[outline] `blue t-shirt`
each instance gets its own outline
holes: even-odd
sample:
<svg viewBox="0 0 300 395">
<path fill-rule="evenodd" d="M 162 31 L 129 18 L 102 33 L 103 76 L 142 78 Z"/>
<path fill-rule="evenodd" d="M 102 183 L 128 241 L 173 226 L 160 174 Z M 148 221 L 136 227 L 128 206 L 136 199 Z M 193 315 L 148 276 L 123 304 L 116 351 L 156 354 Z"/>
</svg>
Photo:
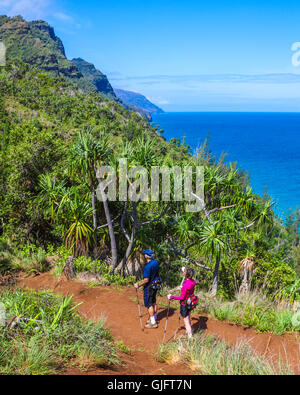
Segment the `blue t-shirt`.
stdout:
<svg viewBox="0 0 300 395">
<path fill-rule="evenodd" d="M 144 289 L 149 287 L 154 280 L 155 278 L 159 276 L 159 268 L 158 261 L 156 260 L 152 260 L 146 264 L 144 268 L 143 279 L 148 278 L 149 278 L 149 282 L 148 283 L 144 285 Z"/>
</svg>

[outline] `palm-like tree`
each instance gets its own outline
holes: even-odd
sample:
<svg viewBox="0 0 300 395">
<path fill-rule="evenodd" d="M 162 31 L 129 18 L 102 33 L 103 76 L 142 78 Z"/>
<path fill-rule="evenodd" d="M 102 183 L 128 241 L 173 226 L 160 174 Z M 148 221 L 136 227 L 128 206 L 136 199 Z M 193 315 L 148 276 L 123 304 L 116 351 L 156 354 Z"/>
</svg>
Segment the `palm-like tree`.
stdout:
<svg viewBox="0 0 300 395">
<path fill-rule="evenodd" d="M 142 166 L 148 170 L 150 170 L 152 166 L 158 164 L 158 158 L 155 152 L 154 147 L 154 141 L 149 138 L 149 137 L 144 135 L 139 138 L 135 141 L 134 148 L 130 153 L 130 158 L 132 165 Z"/>
<path fill-rule="evenodd" d="M 175 228 L 175 234 L 180 242 L 181 244 L 185 244 L 189 243 L 197 237 L 197 233 L 195 225 L 193 219 L 194 215 L 190 213 L 186 213 L 185 215 L 179 217 Z"/>
<path fill-rule="evenodd" d="M 213 276 L 213 281 L 211 289 L 212 296 L 216 296 L 218 284 L 220 263 L 221 261 L 221 253 L 227 249 L 226 237 L 223 232 L 223 225 L 222 221 L 212 222 L 213 221 L 204 223 L 199 232 L 198 237 L 198 243 L 199 249 L 203 252 L 206 257 L 215 257 L 215 264 Z"/>
<path fill-rule="evenodd" d="M 251 281 L 255 266 L 254 256 L 253 256 L 252 252 L 249 251 L 244 259 L 240 262 L 239 269 L 243 276 L 243 279 L 239 291 L 242 295 L 248 293 Z"/>
<path fill-rule="evenodd" d="M 89 218 L 93 215 L 93 210 L 88 203 L 84 201 L 76 194 L 73 200 L 70 199 L 66 200 L 64 207 L 67 217 L 71 219 L 71 224 L 67 230 L 65 237 L 65 243 L 67 248 L 72 249 L 74 257 L 82 254 L 86 256 L 88 255 L 89 245 L 91 244 L 93 237 L 93 230 L 89 224 Z"/>
<path fill-rule="evenodd" d="M 59 210 L 60 201 L 65 191 L 65 183 L 59 183 L 53 178 L 52 178 L 50 174 L 44 174 L 39 176 L 39 186 L 41 190 L 37 197 L 37 201 L 38 207 L 42 207 L 44 211 L 45 216 L 51 218 L 51 220 L 54 220 Z"/>
<path fill-rule="evenodd" d="M 219 167 L 212 167 L 206 166 L 205 169 L 205 186 L 204 184 L 206 199 L 208 201 L 214 201 L 215 204 L 217 204 L 219 196 L 220 191 L 221 191 L 223 186 L 225 185 L 226 179 L 225 175 L 222 173 Z"/>
<path fill-rule="evenodd" d="M 266 230 L 269 230 L 271 228 L 272 228 L 274 221 L 274 213 L 272 209 L 273 205 L 274 207 L 274 202 L 272 202 L 271 200 L 267 200 L 264 205 L 260 211 L 257 219 L 257 224 L 259 228 L 263 228 L 262 227 L 266 228 Z"/>
<path fill-rule="evenodd" d="M 96 139 L 91 129 L 84 129 L 77 135 L 77 139 L 72 148 L 72 169 L 79 172 L 84 177 L 88 183 L 90 188 L 91 194 L 93 214 L 93 227 L 95 243 L 97 240 L 97 227 L 98 223 L 97 219 L 96 202 L 96 177 L 97 165 L 105 161 L 112 153 L 112 147 L 109 135 L 104 135 L 102 132 Z"/>
</svg>

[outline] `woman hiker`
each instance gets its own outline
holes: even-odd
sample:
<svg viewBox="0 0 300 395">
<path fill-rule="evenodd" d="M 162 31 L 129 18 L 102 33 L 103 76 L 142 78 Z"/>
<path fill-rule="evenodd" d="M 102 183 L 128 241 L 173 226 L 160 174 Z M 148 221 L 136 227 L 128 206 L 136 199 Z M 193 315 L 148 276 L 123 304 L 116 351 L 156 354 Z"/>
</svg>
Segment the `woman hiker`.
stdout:
<svg viewBox="0 0 300 395">
<path fill-rule="evenodd" d="M 142 286 L 144 286 L 144 305 L 148 310 L 149 316 L 149 320 L 144 328 L 152 329 L 153 328 L 158 328 L 157 321 L 157 312 L 156 297 L 157 291 L 152 289 L 151 285 L 156 278 L 159 277 L 159 268 L 158 261 L 154 259 L 154 251 L 148 249 L 142 251 L 143 255 L 144 255 L 147 262 L 144 268 L 143 281 L 139 283 L 135 283 L 134 286 L 137 289 Z"/>
<path fill-rule="evenodd" d="M 180 296 L 174 296 L 170 294 L 168 295 L 168 299 L 170 300 L 174 299 L 176 300 L 180 300 L 180 313 L 183 318 L 186 330 L 186 332 L 189 338 L 192 338 L 192 331 L 190 315 L 191 310 L 189 308 L 186 302 L 187 302 L 188 298 L 192 296 L 194 293 L 195 286 L 195 282 L 192 278 L 193 274 L 193 269 L 189 268 L 185 267 L 187 268 L 183 268 L 183 272 L 185 279 L 181 289 L 181 293 Z"/>
</svg>

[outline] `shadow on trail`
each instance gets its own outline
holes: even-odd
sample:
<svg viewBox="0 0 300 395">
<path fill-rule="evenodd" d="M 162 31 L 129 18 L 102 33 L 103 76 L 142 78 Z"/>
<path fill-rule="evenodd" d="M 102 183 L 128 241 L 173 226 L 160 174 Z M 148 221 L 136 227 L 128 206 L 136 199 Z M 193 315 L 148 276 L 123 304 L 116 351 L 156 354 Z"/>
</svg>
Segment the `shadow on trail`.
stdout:
<svg viewBox="0 0 300 395">
<path fill-rule="evenodd" d="M 167 317 L 168 308 L 166 308 L 163 310 L 158 312 L 157 317 L 159 321 L 160 321 L 165 318 Z M 172 308 L 170 308 L 169 313 L 169 317 L 173 316 L 174 314 L 177 310 Z"/>
<path fill-rule="evenodd" d="M 197 317 L 191 317 L 191 321 L 192 325 L 193 333 L 196 333 L 197 331 L 206 330 L 207 328 L 207 324 L 208 318 L 204 316 L 201 316 Z"/>
</svg>

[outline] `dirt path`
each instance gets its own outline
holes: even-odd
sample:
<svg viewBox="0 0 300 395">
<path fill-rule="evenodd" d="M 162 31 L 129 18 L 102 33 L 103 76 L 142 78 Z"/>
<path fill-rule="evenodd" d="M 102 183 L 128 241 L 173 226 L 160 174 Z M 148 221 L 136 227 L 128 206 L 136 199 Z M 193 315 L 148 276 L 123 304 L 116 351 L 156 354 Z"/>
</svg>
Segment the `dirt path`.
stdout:
<svg viewBox="0 0 300 395">
<path fill-rule="evenodd" d="M 106 324 L 111 330 L 115 340 L 122 340 L 132 351 L 131 355 L 123 355 L 124 366 L 114 369 L 93 369 L 81 374 L 101 374 L 130 375 L 167 374 L 171 375 L 178 374 L 189 375 L 194 373 L 183 365 L 170 365 L 158 363 L 155 357 L 156 351 L 163 338 L 167 309 L 159 306 L 158 317 L 160 323 L 158 329 L 146 329 L 142 333 L 139 320 L 135 288 L 115 287 L 90 287 L 77 281 L 68 281 L 64 278 L 57 279 L 48 273 L 37 276 L 32 276 L 18 280 L 20 286 L 36 289 L 51 289 L 64 295 L 74 295 L 75 303 L 84 302 L 77 310 L 84 318 L 97 319 L 104 315 L 107 319 Z M 215 335 L 231 344 L 235 344 L 241 340 L 247 340 L 258 353 L 273 358 L 275 362 L 280 357 L 289 364 L 296 374 L 300 374 L 300 356 L 299 335 L 287 335 L 281 336 L 269 334 L 258 334 L 252 329 L 225 322 L 213 320 L 202 315 L 194 314 L 192 318 L 193 330 L 205 330 L 205 333 Z M 169 317 L 166 340 L 171 340 L 178 326 L 178 310 L 171 308 Z M 144 307 L 142 307 L 144 325 L 148 318 Z M 68 374 L 80 374 L 80 371 L 72 369 L 67 371 Z M 184 334 L 183 320 L 178 335 Z M 139 292 L 141 306 L 143 293 Z"/>
</svg>

